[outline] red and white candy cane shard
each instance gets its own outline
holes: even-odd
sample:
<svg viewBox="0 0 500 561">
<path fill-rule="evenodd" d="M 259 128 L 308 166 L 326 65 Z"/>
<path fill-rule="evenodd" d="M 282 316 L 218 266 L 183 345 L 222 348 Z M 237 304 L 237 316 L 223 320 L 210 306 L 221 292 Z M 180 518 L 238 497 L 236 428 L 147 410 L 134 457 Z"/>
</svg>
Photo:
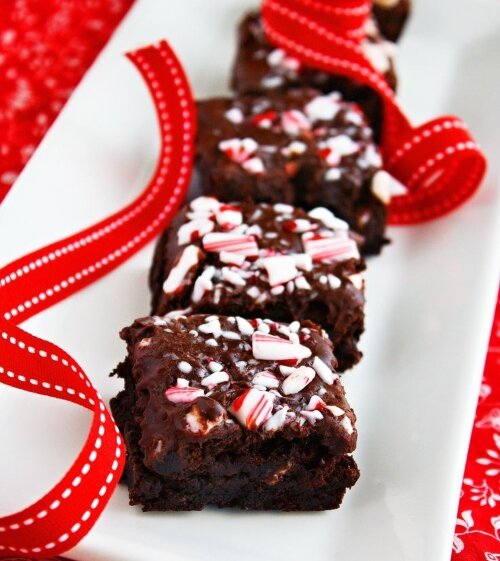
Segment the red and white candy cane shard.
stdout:
<svg viewBox="0 0 500 561">
<path fill-rule="evenodd" d="M 282 225 L 285 230 L 296 233 L 302 233 L 315 230 L 318 228 L 318 224 L 310 221 L 306 219 L 302 219 L 298 219 L 283 221 Z"/>
<path fill-rule="evenodd" d="M 179 229 L 177 235 L 179 245 L 183 245 L 194 242 L 214 229 L 214 224 L 212 220 L 205 218 L 198 218 L 183 224 Z"/>
<path fill-rule="evenodd" d="M 324 237 L 321 234 L 313 235 L 305 233 L 302 239 L 305 252 L 310 255 L 314 261 L 340 261 L 353 258 L 357 260 L 360 256 L 357 245 L 352 239 L 348 238 Z"/>
<path fill-rule="evenodd" d="M 265 387 L 269 389 L 275 389 L 279 387 L 279 381 L 277 377 L 270 371 L 264 370 L 256 373 L 252 381 L 253 385 L 260 385 Z"/>
<path fill-rule="evenodd" d="M 231 405 L 229 410 L 242 426 L 250 430 L 256 430 L 270 418 L 272 412 L 274 399 L 271 393 L 254 388 L 249 388 L 237 397 Z"/>
<path fill-rule="evenodd" d="M 242 255 L 248 257 L 257 257 L 259 249 L 254 236 L 248 235 L 235 234 L 228 232 L 216 232 L 207 234 L 203 238 L 203 246 L 207 252 L 223 252 L 221 251 Z"/>
<path fill-rule="evenodd" d="M 478 189 L 486 169 L 486 159 L 462 121 L 454 117 L 444 116 L 414 128 L 399 106 L 385 78 L 374 69 L 361 46 L 365 35 L 363 30 L 370 13 L 371 2 L 367 0 L 356 0 L 356 11 L 346 7 L 345 0 L 330 0 L 326 3 L 308 0 L 262 0 L 262 14 L 265 31 L 270 42 L 284 50 L 287 56 L 295 57 L 304 65 L 353 79 L 375 90 L 381 98 L 383 105 L 382 151 L 387 172 L 408 188 L 407 194 L 392 198 L 389 208 L 389 221 L 394 224 L 407 224 L 420 222 L 442 216 L 464 203 Z M 306 109 L 310 118 L 329 108 L 323 100 L 317 107 Z"/>
<path fill-rule="evenodd" d="M 305 114 L 298 110 L 294 109 L 292 110 L 286 111 L 282 114 L 281 119 L 281 125 L 285 133 L 289 134 L 291 136 L 296 136 L 311 129 L 311 123 Z"/>
<path fill-rule="evenodd" d="M 180 404 L 192 403 L 195 399 L 204 395 L 204 390 L 200 388 L 187 387 L 179 386 L 173 386 L 168 388 L 165 392 L 165 396 L 170 403 Z"/>
<path fill-rule="evenodd" d="M 178 260 L 171 270 L 163 285 L 163 292 L 167 294 L 175 293 L 179 291 L 183 288 L 185 279 L 190 271 L 200 263 L 202 256 L 202 251 L 196 246 L 190 245 L 184 248 Z"/>
<path fill-rule="evenodd" d="M 243 220 L 243 216 L 240 210 L 234 206 L 222 204 L 216 214 L 216 220 L 219 225 L 225 230 L 230 230 L 242 224 Z"/>
<path fill-rule="evenodd" d="M 311 350 L 307 347 L 302 345 L 280 337 L 259 332 L 255 332 L 252 336 L 252 349 L 254 358 L 261 360 L 286 361 L 292 360 L 299 361 L 312 355 Z"/>
<path fill-rule="evenodd" d="M 219 148 L 227 157 L 233 161 L 241 164 L 243 163 L 254 155 L 258 147 L 257 142 L 253 139 L 248 137 L 243 139 L 237 138 L 227 139 L 219 142 Z"/>
<path fill-rule="evenodd" d="M 90 228 L 22 257 L 0 270 L 0 382 L 19 389 L 68 401 L 92 411 L 93 421 L 86 440 L 75 462 L 57 484 L 41 498 L 20 512 L 0 518 L 0 556 L 39 558 L 55 557 L 74 547 L 91 529 L 110 498 L 122 472 L 125 456 L 123 442 L 111 416 L 91 383 L 74 359 L 57 346 L 28 334 L 16 325 L 65 298 L 113 270 L 156 236 L 168 223 L 180 204 L 190 182 L 196 121 L 195 110 L 189 86 L 181 66 L 166 42 L 128 54 L 140 71 L 149 88 L 158 111 L 161 131 L 162 147 L 158 166 L 153 177 L 144 191 L 133 203 Z"/>
<path fill-rule="evenodd" d="M 289 375 L 287 377 L 282 383 L 282 390 L 285 395 L 290 395 L 295 394 L 299 392 L 307 386 L 315 377 L 316 373 L 311 367 L 302 366 L 297 368 Z"/>
</svg>

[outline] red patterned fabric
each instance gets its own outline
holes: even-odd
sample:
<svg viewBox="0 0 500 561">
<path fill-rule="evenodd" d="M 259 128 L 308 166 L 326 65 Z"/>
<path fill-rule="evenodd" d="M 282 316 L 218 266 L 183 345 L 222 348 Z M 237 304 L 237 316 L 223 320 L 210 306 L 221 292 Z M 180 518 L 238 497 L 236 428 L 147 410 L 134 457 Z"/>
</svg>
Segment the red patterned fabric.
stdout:
<svg viewBox="0 0 500 561">
<path fill-rule="evenodd" d="M 76 85 L 134 0 L 0 0 L 0 131 L 0 200 L 3 198 Z M 500 379 L 500 304 L 497 309 L 464 480 L 452 556 L 453 561 L 500 561 Z"/>
<path fill-rule="evenodd" d="M 2 200 L 81 78 L 131 5 L 134 0 L 0 0 L 0 201 Z"/>
<path fill-rule="evenodd" d="M 486 360 L 485 368 L 464 477 L 453 546 L 452 561 L 500 561 L 500 378 L 500 292 Z"/>
</svg>

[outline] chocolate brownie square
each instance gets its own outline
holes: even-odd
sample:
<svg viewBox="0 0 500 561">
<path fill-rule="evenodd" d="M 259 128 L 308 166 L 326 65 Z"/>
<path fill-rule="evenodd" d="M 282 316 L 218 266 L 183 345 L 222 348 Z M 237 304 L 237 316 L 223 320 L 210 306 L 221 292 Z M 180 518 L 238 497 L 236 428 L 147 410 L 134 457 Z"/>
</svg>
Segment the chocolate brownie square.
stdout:
<svg viewBox="0 0 500 561">
<path fill-rule="evenodd" d="M 144 510 L 199 510 L 208 505 L 246 509 L 297 511 L 334 509 L 339 506 L 345 493 L 358 479 L 359 471 L 351 455 L 356 445 L 355 415 L 346 400 L 339 377 L 334 372 L 336 364 L 331 343 L 321 329 L 308 322 L 287 325 L 268 320 L 247 321 L 239 317 L 183 315 L 174 317 L 152 317 L 141 319 L 120 333 L 127 343 L 128 355 L 114 373 L 125 380 L 125 388 L 111 403 L 112 411 L 125 439 L 127 450 L 127 475 L 131 504 L 141 504 Z"/>
<path fill-rule="evenodd" d="M 237 53 L 233 68 L 231 87 L 240 94 L 265 94 L 275 91 L 284 91 L 292 87 L 311 87 L 326 93 L 334 91 L 341 92 L 346 99 L 357 102 L 363 109 L 378 138 L 381 129 L 382 107 L 379 97 L 372 89 L 350 78 L 329 73 L 302 65 L 299 60 L 287 54 L 284 50 L 273 45 L 267 40 L 259 12 L 252 12 L 243 19 L 239 27 Z M 390 87 L 395 90 L 397 82 L 393 61 L 394 51 L 394 44 L 382 38 L 375 22 L 371 18 L 367 23 L 367 34 L 362 45 L 365 54 L 377 71 L 384 75 Z"/>
<path fill-rule="evenodd" d="M 400 37 L 411 11 L 411 4 L 410 0 L 374 0 L 373 7 L 373 14 L 381 34 L 390 41 L 396 42 Z"/>
<path fill-rule="evenodd" d="M 340 371 L 349 368 L 362 357 L 356 345 L 364 327 L 364 288 L 361 274 L 365 267 L 355 241 L 349 235 L 348 225 L 324 208 L 317 208 L 309 213 L 285 204 L 257 204 L 250 202 L 226 204 L 210 197 L 199 197 L 182 210 L 158 242 L 150 277 L 152 293 L 152 314 L 162 315 L 172 310 L 184 309 L 192 313 L 217 313 L 242 316 L 247 318 L 268 317 L 276 321 L 310 320 L 324 327 L 334 343 Z"/>
<path fill-rule="evenodd" d="M 296 89 L 281 93 L 270 93 L 264 96 L 248 96 L 209 99 L 198 103 L 199 126 L 197 148 L 197 168 L 202 191 L 226 201 L 250 198 L 258 202 L 294 204 L 308 209 L 323 205 L 349 223 L 350 227 L 364 237 L 362 253 L 378 253 L 385 242 L 384 232 L 390 192 L 385 172 L 380 172 L 382 161 L 371 131 L 357 105 L 343 100 L 338 93 L 324 95 L 314 89 Z"/>
</svg>

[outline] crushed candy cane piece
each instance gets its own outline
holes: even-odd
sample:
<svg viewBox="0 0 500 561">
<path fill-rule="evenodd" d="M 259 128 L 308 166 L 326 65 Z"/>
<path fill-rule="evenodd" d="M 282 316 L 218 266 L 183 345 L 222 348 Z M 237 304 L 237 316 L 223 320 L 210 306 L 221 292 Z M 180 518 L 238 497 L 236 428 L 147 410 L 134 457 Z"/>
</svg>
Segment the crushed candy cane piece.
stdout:
<svg viewBox="0 0 500 561">
<path fill-rule="evenodd" d="M 277 377 L 270 371 L 265 370 L 256 373 L 251 383 L 263 386 L 270 389 L 274 389 L 279 387 L 279 381 Z"/>
<path fill-rule="evenodd" d="M 231 108 L 225 112 L 225 116 L 227 120 L 228 120 L 234 124 L 240 124 L 244 121 L 244 117 L 243 113 L 241 109 L 236 107 Z"/>
<path fill-rule="evenodd" d="M 305 252 L 312 256 L 313 261 L 340 261 L 354 258 L 358 260 L 360 256 L 357 244 L 351 238 L 325 237 L 320 234 L 315 234 L 305 233 L 302 237 Z"/>
<path fill-rule="evenodd" d="M 203 297 L 205 293 L 213 290 L 213 284 L 212 279 L 215 273 L 215 267 L 209 265 L 196 280 L 194 284 L 193 289 L 191 296 L 192 301 L 196 303 L 200 301 Z"/>
<path fill-rule="evenodd" d="M 239 422 L 243 426 L 250 430 L 256 430 L 270 418 L 272 412 L 274 399 L 273 395 L 268 392 L 253 388 L 249 388 L 237 397 L 229 407 L 229 411 Z"/>
<path fill-rule="evenodd" d="M 312 368 L 304 366 L 295 369 L 282 383 L 282 390 L 285 395 L 289 395 L 298 393 L 303 389 L 314 379 L 316 372 Z"/>
<path fill-rule="evenodd" d="M 332 384 L 338 377 L 328 366 L 324 361 L 317 356 L 315 356 L 312 366 L 315 371 L 325 384 Z"/>
<path fill-rule="evenodd" d="M 228 230 L 232 229 L 242 224 L 243 218 L 241 211 L 237 208 L 233 206 L 229 205 L 222 204 L 216 214 L 216 221 L 223 229 Z"/>
<path fill-rule="evenodd" d="M 281 429 L 285 425 L 287 417 L 289 407 L 285 405 L 271 416 L 266 423 L 264 427 L 266 431 L 272 432 Z"/>
<path fill-rule="evenodd" d="M 263 163 L 262 159 L 257 157 L 253 157 L 245 161 L 241 164 L 244 169 L 248 172 L 252 174 L 259 175 L 264 173 L 265 169 L 264 163 Z"/>
<path fill-rule="evenodd" d="M 348 223 L 343 220 L 338 218 L 329 210 L 323 207 L 316 207 L 308 213 L 310 217 L 319 220 L 328 228 L 334 230 L 343 230 L 347 231 L 349 227 Z"/>
<path fill-rule="evenodd" d="M 201 196 L 196 198 L 190 203 L 190 207 L 194 212 L 199 213 L 205 213 L 212 214 L 218 211 L 220 204 L 219 200 L 217 198 L 209 196 Z"/>
<path fill-rule="evenodd" d="M 231 232 L 224 233 L 222 232 L 215 232 L 205 235 L 202 242 L 205 249 L 210 252 L 222 252 L 222 251 L 239 254 L 249 257 L 254 257 L 258 256 L 258 246 L 254 237 L 250 235 L 235 234 Z"/>
<path fill-rule="evenodd" d="M 300 411 L 300 415 L 302 415 L 309 422 L 314 425 L 317 421 L 322 420 L 324 417 L 321 412 L 316 410 L 312 411 L 308 411 L 302 410 L 304 411 Z"/>
<path fill-rule="evenodd" d="M 281 337 L 259 332 L 254 332 L 252 339 L 252 349 L 254 358 L 261 360 L 273 360 L 278 361 L 295 360 L 299 361 L 312 355 L 309 348 Z"/>
<path fill-rule="evenodd" d="M 227 139 L 219 142 L 218 147 L 231 160 L 241 164 L 243 163 L 253 156 L 258 148 L 257 142 L 251 138 L 247 137 L 242 139 L 238 138 Z"/>
<path fill-rule="evenodd" d="M 283 221 L 282 225 L 285 230 L 296 233 L 302 233 L 318 229 L 318 225 L 306 219 L 295 219 L 291 220 Z"/>
<path fill-rule="evenodd" d="M 172 403 L 181 404 L 190 403 L 195 400 L 195 399 L 204 395 L 204 390 L 200 388 L 195 388 L 184 385 L 185 384 L 179 385 L 179 378 L 177 381 L 177 386 L 171 386 L 165 391 L 165 395 L 168 401 Z"/>
<path fill-rule="evenodd" d="M 305 112 L 312 121 L 323 120 L 330 120 L 334 119 L 341 107 L 340 100 L 340 94 L 334 92 L 327 95 L 317 97 L 308 102 L 305 108 Z"/>
<path fill-rule="evenodd" d="M 178 245 L 185 245 L 198 239 L 214 229 L 214 225 L 213 221 L 206 218 L 198 218 L 185 223 L 180 227 L 177 233 Z"/>
<path fill-rule="evenodd" d="M 177 261 L 170 271 L 168 276 L 163 284 L 163 292 L 166 294 L 170 294 L 175 293 L 181 289 L 186 278 L 190 270 L 197 266 L 201 259 L 202 253 L 198 246 L 190 245 L 185 247 Z"/>
<path fill-rule="evenodd" d="M 296 136 L 311 129 L 311 123 L 305 114 L 300 111 L 296 109 L 286 111 L 281 114 L 281 125 L 285 133 L 291 136 Z"/>
<path fill-rule="evenodd" d="M 202 385 L 207 387 L 210 389 L 214 387 L 219 384 L 229 381 L 229 376 L 227 372 L 222 371 L 218 371 L 211 374 L 204 378 L 201 382 Z"/>
<path fill-rule="evenodd" d="M 263 259 L 263 265 L 267 273 L 269 280 L 269 284 L 273 287 L 287 282 L 294 279 L 299 274 L 292 257 L 288 255 L 277 255 L 275 256 L 267 257 Z"/>
</svg>

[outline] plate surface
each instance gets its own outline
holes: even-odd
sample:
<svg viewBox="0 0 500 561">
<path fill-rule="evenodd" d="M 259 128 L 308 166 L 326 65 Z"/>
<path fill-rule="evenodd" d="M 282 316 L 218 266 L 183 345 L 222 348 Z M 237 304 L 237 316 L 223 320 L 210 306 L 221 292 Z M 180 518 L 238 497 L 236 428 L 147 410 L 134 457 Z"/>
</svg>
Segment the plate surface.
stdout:
<svg viewBox="0 0 500 561">
<path fill-rule="evenodd" d="M 92 561 L 142 561 L 168 554 L 169 561 L 205 561 L 226 559 L 279 561 L 301 559 L 356 561 L 448 561 L 463 468 L 477 396 L 498 281 L 500 225 L 499 176 L 500 115 L 497 108 L 500 13 L 498 2 L 483 0 L 420 0 L 401 46 L 399 60 L 402 102 L 417 122 L 445 113 L 462 115 L 491 159 L 490 171 L 482 190 L 472 201 L 453 215 L 424 225 L 390 230 L 393 242 L 380 258 L 369 261 L 367 331 L 363 338 L 364 362 L 345 378 L 349 399 L 358 414 L 359 446 L 355 455 L 363 475 L 338 511 L 325 513 L 267 514 L 207 510 L 199 513 L 145 514 L 127 504 L 127 491 L 121 486 L 93 530 L 72 553 L 73 558 Z M 86 226 L 128 203 L 141 190 L 153 168 L 158 147 L 153 107 L 136 72 L 120 53 L 163 37 L 170 41 L 185 64 L 198 97 L 225 93 L 234 47 L 235 24 L 246 8 L 256 3 L 245 0 L 139 0 L 76 91 L 0 209 L 1 263 Z M 148 311 L 147 270 L 153 250 L 151 245 L 112 274 L 67 301 L 25 323 L 27 329 L 62 346 L 78 360 L 107 400 L 119 390 L 119 384 L 107 376 L 126 352 L 117 335 L 120 328 Z M 13 462 L 0 462 L 0 515 L 24 507 L 61 476 L 82 444 L 89 417 L 53 400 L 24 394 L 0 385 L 1 456 Z"/>
</svg>

